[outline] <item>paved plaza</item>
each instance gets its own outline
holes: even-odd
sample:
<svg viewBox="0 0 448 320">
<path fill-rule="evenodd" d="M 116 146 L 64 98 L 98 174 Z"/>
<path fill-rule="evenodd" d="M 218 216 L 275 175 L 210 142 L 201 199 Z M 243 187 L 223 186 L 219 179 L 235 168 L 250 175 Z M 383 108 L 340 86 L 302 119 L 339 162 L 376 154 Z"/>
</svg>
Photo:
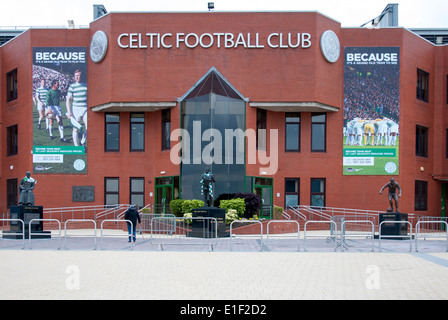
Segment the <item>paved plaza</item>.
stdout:
<svg viewBox="0 0 448 320">
<path fill-rule="evenodd" d="M 105 249 L 40 249 L 37 240 L 31 248 L 3 248 L 0 252 L 0 282 L 3 289 L 0 293 L 0 299 L 110 299 L 235 300 L 355 299 L 448 299 L 448 255 L 443 242 L 429 250 L 425 243 L 419 246 L 421 252 L 409 251 L 408 241 L 397 241 L 385 244 L 381 253 L 376 246 L 374 253 L 367 250 L 355 252 L 349 247 L 345 252 L 328 250 L 323 252 L 295 251 L 276 252 L 265 246 L 264 250 L 242 250 L 238 251 L 220 250 L 209 251 L 206 247 L 168 246 L 161 252 L 156 246 L 150 248 L 148 239 L 138 239 L 136 246 L 131 251 L 125 238 L 110 238 Z M 121 245 L 113 249 L 106 247 L 115 241 Z M 53 238 L 52 245 L 58 245 Z"/>
</svg>

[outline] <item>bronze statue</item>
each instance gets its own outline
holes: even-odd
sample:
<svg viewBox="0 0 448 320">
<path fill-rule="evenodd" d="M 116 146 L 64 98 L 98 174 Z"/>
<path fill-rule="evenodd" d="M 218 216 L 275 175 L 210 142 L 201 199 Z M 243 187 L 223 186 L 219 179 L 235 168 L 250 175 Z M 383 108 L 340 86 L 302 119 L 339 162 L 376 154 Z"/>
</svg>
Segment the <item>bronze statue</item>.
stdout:
<svg viewBox="0 0 448 320">
<path fill-rule="evenodd" d="M 388 193 L 388 197 L 390 204 L 390 208 L 387 210 L 393 212 L 393 201 L 394 199 L 395 203 L 396 212 L 399 213 L 398 206 L 398 197 L 401 197 L 401 188 L 394 178 L 391 178 L 389 183 L 388 183 L 381 188 L 379 192 L 381 196 L 383 190 L 387 187 L 389 191 Z M 397 196 L 397 189 L 399 190 L 399 194 Z"/>
<path fill-rule="evenodd" d="M 208 207 L 213 205 L 213 184 L 215 181 L 213 174 L 211 173 L 209 168 L 206 168 L 204 173 L 202 174 L 201 185 L 201 194 L 203 195 L 204 199 L 204 205 Z M 210 206 L 208 203 L 210 199 Z"/>
<path fill-rule="evenodd" d="M 19 198 L 19 202 L 18 200 L 19 205 L 33 205 L 35 204 L 35 200 L 33 190 L 35 187 L 36 180 L 31 177 L 29 171 L 27 171 L 25 176 L 21 181 L 19 185 L 19 191 L 20 193 Z"/>
</svg>

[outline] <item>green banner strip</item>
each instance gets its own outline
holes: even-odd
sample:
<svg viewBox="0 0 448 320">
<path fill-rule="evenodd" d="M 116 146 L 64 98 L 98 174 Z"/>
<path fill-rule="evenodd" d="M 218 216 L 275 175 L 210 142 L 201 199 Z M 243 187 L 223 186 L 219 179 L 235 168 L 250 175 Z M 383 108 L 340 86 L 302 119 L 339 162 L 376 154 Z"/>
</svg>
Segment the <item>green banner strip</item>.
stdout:
<svg viewBox="0 0 448 320">
<path fill-rule="evenodd" d="M 354 149 L 344 148 L 344 157 L 396 157 L 396 149 L 394 148 L 389 148 L 367 149 Z"/>
<path fill-rule="evenodd" d="M 85 147 L 83 146 L 34 146 L 33 149 L 33 154 L 85 154 Z"/>
</svg>

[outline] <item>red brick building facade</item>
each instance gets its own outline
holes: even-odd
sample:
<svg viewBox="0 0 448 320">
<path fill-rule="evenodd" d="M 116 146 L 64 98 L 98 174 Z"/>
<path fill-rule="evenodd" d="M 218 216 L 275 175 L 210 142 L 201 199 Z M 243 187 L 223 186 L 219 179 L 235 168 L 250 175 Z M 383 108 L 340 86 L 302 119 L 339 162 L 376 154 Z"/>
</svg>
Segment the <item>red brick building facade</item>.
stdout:
<svg viewBox="0 0 448 320">
<path fill-rule="evenodd" d="M 112 203 L 161 203 L 162 198 L 184 197 L 188 189 L 200 188 L 198 176 L 197 185 L 182 181 L 182 166 L 173 161 L 173 150 L 179 141 L 167 142 L 167 133 L 187 126 L 182 102 L 192 97 L 199 99 L 201 87 L 211 86 L 210 92 L 219 93 L 215 86 L 219 84 L 229 98 L 244 102 L 243 123 L 237 126 L 244 130 L 266 129 L 267 135 L 264 147 L 259 148 L 258 155 L 270 156 L 270 163 L 250 162 L 250 144 L 246 143 L 245 161 L 240 176 L 242 187 L 232 192 L 262 192 L 267 204 L 285 207 L 287 199 L 293 204 L 313 204 L 315 198 L 323 206 L 383 210 L 388 206 L 386 195 L 379 196 L 379 189 L 393 176 L 403 189 L 399 210 L 437 216 L 445 215 L 446 181 L 448 177 L 447 141 L 448 133 L 447 94 L 448 52 L 447 46 L 436 46 L 404 28 L 369 29 L 365 28 L 342 28 L 339 23 L 317 12 L 208 12 L 204 13 L 111 13 L 91 23 L 89 29 L 30 29 L 0 48 L 0 212 L 5 212 L 18 196 L 14 189 L 28 170 L 38 182 L 35 191 L 36 203 L 45 207 L 79 206 Z M 347 48 L 399 48 L 399 150 L 396 156 L 399 172 L 372 174 L 348 174 L 358 169 L 344 166 L 345 117 L 345 86 L 344 69 L 350 70 L 343 52 Z M 33 157 L 41 143 L 37 140 L 36 111 L 35 94 L 37 79 L 34 56 L 35 48 L 86 48 L 86 61 L 88 139 L 84 147 L 85 165 L 81 171 L 51 172 L 52 165 Z M 108 44 L 91 42 L 97 31 L 104 31 Z M 70 140 L 73 133 L 68 120 L 63 114 L 64 136 Z M 322 35 L 329 29 L 334 36 L 331 41 L 324 41 Z M 133 137 L 133 128 L 144 135 L 143 139 Z M 108 134 L 119 136 L 109 147 Z M 87 190 L 88 195 L 85 199 L 75 190 Z M 55 70 L 69 70 L 64 66 L 51 66 Z M 359 77 L 366 79 L 375 75 L 360 73 Z M 54 161 L 68 161 L 68 155 L 63 156 Z M 261 169 L 270 165 L 276 168 L 272 171 Z M 93 53 L 100 61 L 92 62 Z M 233 171 L 231 165 L 222 170 Z M 92 53 L 92 46 L 100 51 Z"/>
</svg>

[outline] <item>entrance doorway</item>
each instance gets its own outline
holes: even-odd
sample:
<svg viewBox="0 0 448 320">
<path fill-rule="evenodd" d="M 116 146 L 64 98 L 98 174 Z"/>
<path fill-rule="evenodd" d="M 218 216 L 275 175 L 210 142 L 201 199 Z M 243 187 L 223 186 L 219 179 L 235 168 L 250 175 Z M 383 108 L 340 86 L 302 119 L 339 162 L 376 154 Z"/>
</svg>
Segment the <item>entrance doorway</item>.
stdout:
<svg viewBox="0 0 448 320">
<path fill-rule="evenodd" d="M 170 202 L 174 199 L 179 199 L 179 176 L 170 176 L 168 177 L 159 177 L 155 179 L 156 183 L 155 188 L 155 213 L 162 214 L 171 214 Z"/>
<path fill-rule="evenodd" d="M 263 178 L 253 177 L 253 183 L 252 192 L 258 195 L 260 195 L 262 204 L 260 210 L 259 214 L 259 218 L 264 218 L 268 219 L 272 218 L 273 202 L 273 178 Z"/>
</svg>

